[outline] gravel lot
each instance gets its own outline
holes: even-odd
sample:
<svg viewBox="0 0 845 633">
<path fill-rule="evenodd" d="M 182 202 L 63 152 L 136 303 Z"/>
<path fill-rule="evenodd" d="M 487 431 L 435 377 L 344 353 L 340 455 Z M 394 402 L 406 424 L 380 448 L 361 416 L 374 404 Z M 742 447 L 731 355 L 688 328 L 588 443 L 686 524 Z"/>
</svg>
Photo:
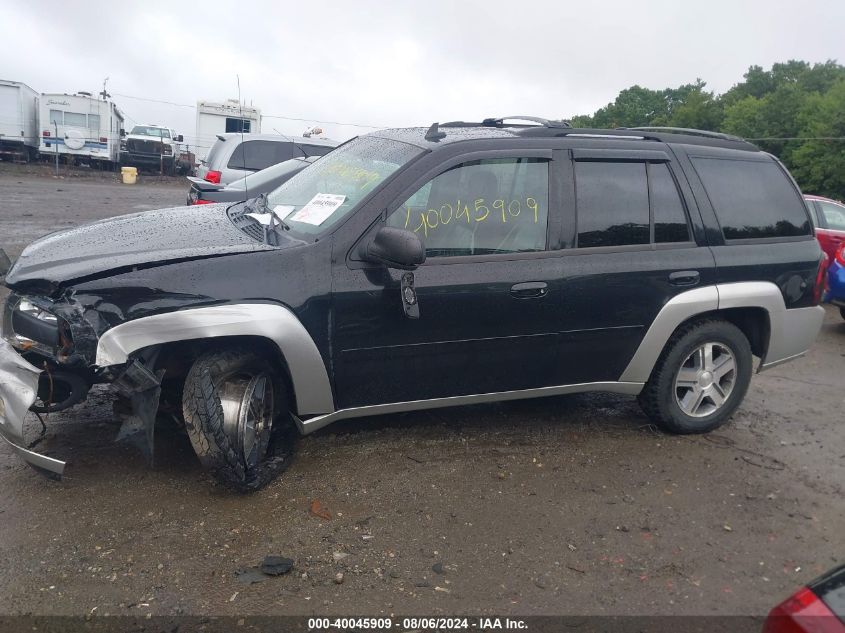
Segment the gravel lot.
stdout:
<svg viewBox="0 0 845 633">
<path fill-rule="evenodd" d="M 630 397 L 594 394 L 381 417 L 341 423 L 299 441 L 299 456 L 284 475 L 256 495 L 234 496 L 218 486 L 200 469 L 186 437 L 158 433 L 156 465 L 151 469 L 134 449 L 115 444 L 109 392 L 94 391 L 87 405 L 50 417 L 41 450 L 69 461 L 64 482 L 46 481 L 0 445 L 0 614 L 169 614 L 649 614 L 718 614 L 761 615 L 803 583 L 845 559 L 845 435 L 843 429 L 845 322 L 830 308 L 822 332 L 810 355 L 754 377 L 747 399 L 731 424 L 708 436 L 676 437 L 656 433 Z M 122 186 L 114 174 L 53 179 L 39 168 L 0 165 L 0 245 L 15 257 L 27 242 L 43 233 L 112 215 L 184 203 L 187 187 L 182 179 Z M 256 565 L 269 553 L 294 558 L 293 572 L 249 586 L 236 577 L 236 570 Z M 316 499 L 331 518 L 319 518 L 309 511 Z M 38 423 L 32 420 L 28 431 L 35 438 Z"/>
</svg>

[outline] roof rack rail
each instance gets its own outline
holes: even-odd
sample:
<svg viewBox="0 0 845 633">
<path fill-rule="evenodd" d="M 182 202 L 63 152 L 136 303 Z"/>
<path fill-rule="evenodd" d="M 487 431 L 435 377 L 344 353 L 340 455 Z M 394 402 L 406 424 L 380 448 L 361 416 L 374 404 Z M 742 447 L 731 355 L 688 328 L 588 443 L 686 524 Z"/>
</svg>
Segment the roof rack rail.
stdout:
<svg viewBox="0 0 845 633">
<path fill-rule="evenodd" d="M 482 121 L 481 125 L 487 127 L 505 127 L 505 121 L 511 120 L 526 121 L 538 124 L 541 126 L 549 128 L 572 128 L 570 122 L 562 120 L 551 120 L 539 117 L 515 115 L 496 118 L 487 118 Z"/>
<path fill-rule="evenodd" d="M 690 128 L 663 126 L 642 126 L 638 127 L 629 127 L 617 128 L 623 130 L 662 132 L 684 134 L 724 140 L 737 141 L 746 141 L 743 138 L 736 136 L 719 132 Z"/>
</svg>

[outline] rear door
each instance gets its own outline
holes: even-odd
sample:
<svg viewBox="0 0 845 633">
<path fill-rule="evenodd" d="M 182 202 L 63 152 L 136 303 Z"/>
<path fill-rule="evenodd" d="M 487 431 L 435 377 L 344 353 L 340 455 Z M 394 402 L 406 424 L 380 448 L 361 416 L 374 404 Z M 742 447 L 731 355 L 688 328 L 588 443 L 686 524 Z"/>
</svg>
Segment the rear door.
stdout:
<svg viewBox="0 0 845 633">
<path fill-rule="evenodd" d="M 706 244 L 702 223 L 683 173 L 675 164 L 673 155 L 665 148 L 658 150 L 572 149 L 570 161 L 558 161 L 560 167 L 572 171 L 565 180 L 571 183 L 570 203 L 564 204 L 560 329 L 561 363 L 557 373 L 561 384 L 614 381 L 618 380 L 658 312 L 673 296 L 690 289 L 715 283 L 714 260 Z"/>
</svg>

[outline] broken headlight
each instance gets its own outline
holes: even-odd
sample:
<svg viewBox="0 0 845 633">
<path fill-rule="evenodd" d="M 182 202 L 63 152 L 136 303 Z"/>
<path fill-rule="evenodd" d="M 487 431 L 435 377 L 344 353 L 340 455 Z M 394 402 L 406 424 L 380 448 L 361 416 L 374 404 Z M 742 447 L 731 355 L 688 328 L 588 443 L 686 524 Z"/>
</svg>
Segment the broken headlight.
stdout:
<svg viewBox="0 0 845 633">
<path fill-rule="evenodd" d="M 52 355 L 58 343 L 58 318 L 29 298 L 11 294 L 7 299 L 3 313 L 2 326 L 2 337 L 15 347 L 25 351 L 33 349 Z"/>
</svg>

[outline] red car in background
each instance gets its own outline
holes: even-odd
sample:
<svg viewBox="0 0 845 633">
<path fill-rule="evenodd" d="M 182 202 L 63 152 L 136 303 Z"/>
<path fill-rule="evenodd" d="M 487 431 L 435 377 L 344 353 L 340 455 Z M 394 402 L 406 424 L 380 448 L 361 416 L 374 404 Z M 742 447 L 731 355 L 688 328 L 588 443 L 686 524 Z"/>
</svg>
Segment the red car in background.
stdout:
<svg viewBox="0 0 845 633">
<path fill-rule="evenodd" d="M 841 565 L 826 574 L 814 580 L 772 609 L 763 627 L 763 633 L 845 633 L 845 565 Z"/>
<path fill-rule="evenodd" d="M 828 262 L 833 262 L 836 252 L 841 244 L 845 243 L 845 204 L 831 199 L 813 195 L 804 195 L 805 200 L 810 211 L 812 220 L 815 227 L 816 236 L 823 250 L 828 255 Z"/>
</svg>

